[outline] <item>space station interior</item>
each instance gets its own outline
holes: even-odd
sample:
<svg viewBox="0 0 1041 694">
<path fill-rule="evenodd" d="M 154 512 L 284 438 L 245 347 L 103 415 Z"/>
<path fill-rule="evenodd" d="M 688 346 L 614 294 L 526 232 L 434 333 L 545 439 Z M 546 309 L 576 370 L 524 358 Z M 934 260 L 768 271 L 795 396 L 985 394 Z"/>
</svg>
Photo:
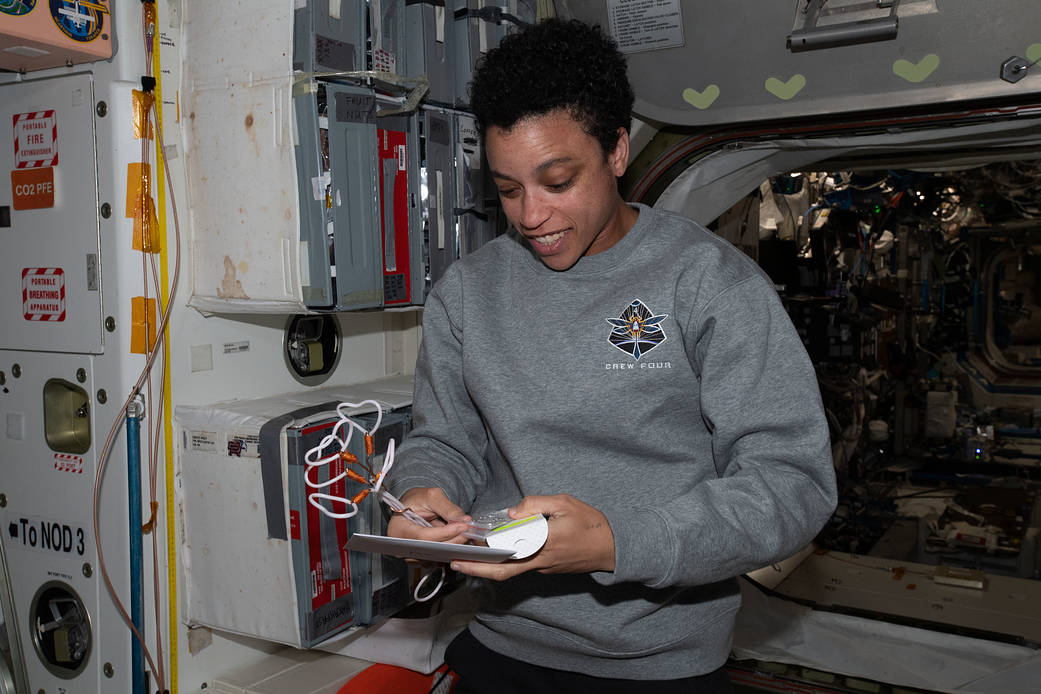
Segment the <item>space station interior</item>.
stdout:
<svg viewBox="0 0 1041 694">
<path fill-rule="evenodd" d="M 804 669 L 781 666 L 767 681 L 820 682 L 819 672 L 867 672 L 885 662 L 892 680 L 928 691 L 1026 691 L 1036 659 L 1037 610 L 1027 607 L 1036 599 L 1039 573 L 1038 438 L 1039 396 L 1037 294 L 1039 193 L 1036 124 L 997 118 L 981 121 L 970 116 L 953 128 L 918 123 L 882 130 L 866 122 L 855 130 L 838 123 L 800 128 L 797 137 L 757 126 L 755 138 L 726 133 L 723 144 L 704 148 L 701 136 L 679 131 L 665 136 L 663 164 L 628 177 L 630 195 L 697 218 L 752 257 L 773 281 L 814 363 L 830 427 L 841 501 L 832 519 L 802 556 L 749 574 L 742 591 L 745 602 L 735 638 L 735 655 L 749 657 L 753 664 L 734 664 L 734 682 L 762 684 L 761 661 L 798 659 Z M 943 641 L 943 656 L 929 655 L 905 630 L 922 628 Z M 827 676 L 826 686 L 858 688 L 859 683 Z M 870 656 L 850 655 L 857 643 L 872 643 Z M 1003 655 L 977 650 L 981 644 L 1011 649 Z"/>
<path fill-rule="evenodd" d="M 1037 521 L 1035 489 L 1039 456 L 1037 395 L 1039 355 L 1037 218 L 1041 211 L 1041 160 L 1026 159 L 933 170 L 918 168 L 793 172 L 771 177 L 711 225 L 754 258 L 776 284 L 816 366 L 834 443 L 834 460 L 842 490 L 840 509 L 817 541 L 825 549 L 1037 579 Z"/>
<path fill-rule="evenodd" d="M 757 260 L 779 287 L 816 365 L 835 443 L 834 459 L 843 491 L 842 507 L 818 542 L 829 550 L 940 564 L 1037 579 L 1035 494 L 1038 412 L 1028 398 L 1038 386 L 1038 265 L 1036 220 L 1041 208 L 1036 191 L 1041 161 L 1016 160 L 942 171 L 914 169 L 793 173 L 771 178 L 752 195 L 754 214 L 730 223 L 727 217 L 742 212 L 741 206 L 726 212 L 719 225 L 738 224 L 758 230 Z M 891 525 L 892 518 L 918 518 L 914 528 Z"/>
<path fill-rule="evenodd" d="M 1020 645 L 1035 643 L 1035 624 L 955 609 L 960 592 L 976 591 L 978 604 L 997 591 L 1016 590 L 1004 577 L 1027 579 L 1031 588 L 1039 578 L 1038 421 L 1038 233 L 1038 159 L 1015 159 L 963 166 L 854 169 L 786 172 L 768 179 L 714 222 L 712 227 L 751 254 L 774 281 L 814 362 L 831 430 L 840 497 L 837 513 L 818 536 L 810 559 L 792 570 L 759 572 L 750 579 L 768 595 L 785 597 L 801 604 L 905 624 L 927 625 L 946 634 L 974 635 Z M 853 567 L 884 576 L 893 595 L 879 601 L 855 594 L 878 589 L 871 578 L 856 588 L 841 574 Z M 997 610 L 1027 605 L 1029 590 L 1002 607 L 1000 598 L 988 607 Z M 941 592 L 921 596 L 922 606 L 909 606 L 906 596 L 929 586 Z"/>
<path fill-rule="evenodd" d="M 1034 692 L 1041 675 L 1041 40 L 1038 2 L 799 0 L 772 3 L 599 0 L 302 0 L 97 2 L 0 0 L 0 124 L 14 144 L 0 149 L 12 186 L 0 186 L 0 403 L 6 435 L 0 446 L 0 693 L 88 694 L 136 692 L 271 694 L 370 691 L 449 691 L 442 654 L 472 610 L 461 576 L 443 572 L 436 600 L 417 600 L 432 574 L 396 557 L 349 548 L 353 535 L 383 535 L 396 500 L 376 483 L 411 426 L 412 382 L 426 295 L 449 265 L 507 230 L 465 87 L 480 56 L 523 26 L 554 15 L 603 25 L 626 55 L 636 98 L 630 165 L 619 186 L 625 199 L 686 215 L 752 257 L 774 285 L 813 362 L 826 414 L 839 490 L 838 508 L 813 543 L 790 558 L 741 577 L 742 598 L 728 670 L 737 692 Z"/>
</svg>

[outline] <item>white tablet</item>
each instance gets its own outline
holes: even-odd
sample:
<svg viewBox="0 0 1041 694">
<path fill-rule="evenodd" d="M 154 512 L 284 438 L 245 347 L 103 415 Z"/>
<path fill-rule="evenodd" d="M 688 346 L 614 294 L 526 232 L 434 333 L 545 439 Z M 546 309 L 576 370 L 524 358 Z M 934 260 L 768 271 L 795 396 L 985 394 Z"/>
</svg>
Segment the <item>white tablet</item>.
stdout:
<svg viewBox="0 0 1041 694">
<path fill-rule="evenodd" d="M 477 561 L 499 563 L 515 555 L 515 549 L 499 549 L 481 546 L 409 539 L 354 533 L 346 544 L 347 550 L 385 554 L 397 557 L 444 563 L 454 560 Z"/>
</svg>

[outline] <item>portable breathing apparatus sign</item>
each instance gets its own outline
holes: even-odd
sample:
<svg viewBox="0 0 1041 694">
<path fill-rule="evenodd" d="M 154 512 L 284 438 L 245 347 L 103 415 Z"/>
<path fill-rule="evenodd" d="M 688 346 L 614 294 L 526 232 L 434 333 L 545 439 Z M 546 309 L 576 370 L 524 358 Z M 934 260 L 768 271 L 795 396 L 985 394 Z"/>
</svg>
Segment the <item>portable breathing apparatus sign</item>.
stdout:
<svg viewBox="0 0 1041 694">
<path fill-rule="evenodd" d="M 37 322 L 60 322 L 66 319 L 66 296 L 64 271 L 60 268 L 23 268 L 22 273 L 23 299 L 23 315 L 25 320 Z"/>
</svg>

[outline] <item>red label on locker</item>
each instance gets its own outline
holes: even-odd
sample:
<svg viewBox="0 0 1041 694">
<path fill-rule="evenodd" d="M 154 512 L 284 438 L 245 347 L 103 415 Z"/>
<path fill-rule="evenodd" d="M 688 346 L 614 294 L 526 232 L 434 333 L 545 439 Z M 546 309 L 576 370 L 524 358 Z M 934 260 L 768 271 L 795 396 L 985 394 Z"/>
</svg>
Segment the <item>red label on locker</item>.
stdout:
<svg viewBox="0 0 1041 694">
<path fill-rule="evenodd" d="M 294 540 L 301 540 L 300 517 L 299 510 L 290 510 L 290 537 Z"/>
<path fill-rule="evenodd" d="M 384 305 L 411 304 L 413 299 L 411 292 L 409 229 L 409 199 L 407 157 L 407 136 L 405 132 L 389 130 L 378 130 L 379 154 L 379 183 L 381 194 L 381 221 L 384 267 Z"/>
</svg>

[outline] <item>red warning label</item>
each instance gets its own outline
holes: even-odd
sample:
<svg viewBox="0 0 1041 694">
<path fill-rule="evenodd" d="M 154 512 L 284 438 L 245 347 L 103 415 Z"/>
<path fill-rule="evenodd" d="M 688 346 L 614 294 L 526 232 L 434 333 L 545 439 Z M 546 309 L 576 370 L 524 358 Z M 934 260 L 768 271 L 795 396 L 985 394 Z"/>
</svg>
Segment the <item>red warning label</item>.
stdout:
<svg viewBox="0 0 1041 694">
<path fill-rule="evenodd" d="M 54 453 L 54 469 L 63 472 L 68 472 L 76 474 L 83 474 L 84 459 L 80 456 L 68 454 Z"/>
<path fill-rule="evenodd" d="M 15 165 L 17 169 L 51 167 L 58 165 L 57 122 L 55 110 L 46 110 L 27 113 L 13 114 L 13 121 Z"/>
<path fill-rule="evenodd" d="M 60 268 L 23 268 L 22 273 L 23 297 L 23 314 L 25 319 L 29 321 L 59 322 L 66 319 L 66 295 L 64 271 Z"/>
</svg>

